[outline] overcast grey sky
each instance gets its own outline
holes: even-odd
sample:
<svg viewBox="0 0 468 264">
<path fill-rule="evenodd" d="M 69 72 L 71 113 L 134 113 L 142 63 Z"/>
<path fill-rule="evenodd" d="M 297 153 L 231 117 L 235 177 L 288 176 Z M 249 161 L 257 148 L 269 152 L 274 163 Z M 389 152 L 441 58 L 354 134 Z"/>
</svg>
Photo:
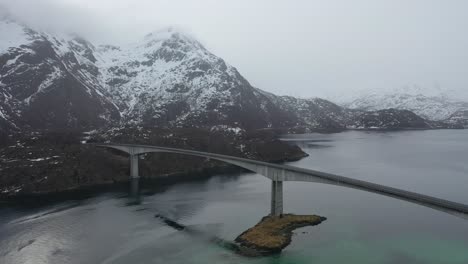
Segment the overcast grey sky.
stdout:
<svg viewBox="0 0 468 264">
<path fill-rule="evenodd" d="M 264 0 L 59 0 L 0 0 L 14 14 L 35 25 L 55 30 L 72 30 L 97 43 L 117 43 L 134 41 L 146 33 L 168 25 L 176 25 L 192 33 L 210 50 L 234 66 L 255 86 L 271 92 L 305 97 L 347 95 L 359 90 L 385 90 L 416 85 L 430 89 L 437 87 L 468 94 L 468 0 L 290 0 L 284 1 Z"/>
</svg>

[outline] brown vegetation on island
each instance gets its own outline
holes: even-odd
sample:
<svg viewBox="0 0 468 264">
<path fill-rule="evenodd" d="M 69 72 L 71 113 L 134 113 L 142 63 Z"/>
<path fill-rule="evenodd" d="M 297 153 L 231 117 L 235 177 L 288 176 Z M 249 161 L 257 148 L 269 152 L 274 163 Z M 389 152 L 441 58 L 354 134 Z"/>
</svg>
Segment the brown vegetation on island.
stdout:
<svg viewBox="0 0 468 264">
<path fill-rule="evenodd" d="M 326 220 L 324 217 L 313 215 L 300 215 L 287 214 L 280 216 L 265 216 L 260 222 L 237 237 L 235 241 L 243 247 L 257 251 L 261 255 L 265 255 L 278 253 L 291 243 L 292 231 L 298 228 L 317 225 Z"/>
</svg>

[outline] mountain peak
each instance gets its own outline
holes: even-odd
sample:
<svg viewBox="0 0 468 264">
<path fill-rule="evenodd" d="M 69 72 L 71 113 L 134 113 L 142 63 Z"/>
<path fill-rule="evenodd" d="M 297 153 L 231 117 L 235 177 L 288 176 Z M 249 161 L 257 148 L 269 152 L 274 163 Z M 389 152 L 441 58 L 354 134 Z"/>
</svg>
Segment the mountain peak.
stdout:
<svg viewBox="0 0 468 264">
<path fill-rule="evenodd" d="M 171 26 L 171 27 L 162 28 L 145 35 L 144 39 L 147 41 L 161 41 L 166 40 L 172 37 L 173 34 L 177 32 L 174 27 Z"/>
<path fill-rule="evenodd" d="M 182 44 L 193 46 L 198 49 L 204 49 L 203 45 L 193 36 L 186 30 L 173 26 L 168 26 L 152 32 L 144 36 L 145 47 L 151 47 L 158 46 L 165 42 L 178 42 Z"/>
</svg>

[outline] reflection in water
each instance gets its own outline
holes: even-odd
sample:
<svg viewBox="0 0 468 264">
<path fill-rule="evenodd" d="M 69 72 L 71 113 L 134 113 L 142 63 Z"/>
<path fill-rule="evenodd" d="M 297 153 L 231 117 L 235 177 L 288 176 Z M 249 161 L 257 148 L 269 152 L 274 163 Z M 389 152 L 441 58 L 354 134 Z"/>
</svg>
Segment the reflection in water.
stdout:
<svg viewBox="0 0 468 264">
<path fill-rule="evenodd" d="M 157 214 L 163 215 L 181 224 L 228 241 L 256 223 L 269 212 L 270 194 L 270 181 L 261 176 L 253 174 L 213 176 L 202 180 L 167 185 L 143 183 L 139 203 L 129 203 L 132 199 L 125 193 L 106 193 L 85 199 L 62 202 L 34 208 L 0 207 L 0 263 L 169 263 L 403 263 L 468 263 L 468 221 L 420 206 L 369 193 L 333 186 L 287 182 L 284 186 L 285 211 L 300 214 L 319 214 L 329 218 L 322 225 L 297 230 L 291 245 L 279 256 L 253 259 L 242 257 L 214 243 L 175 230 L 153 216 Z M 468 132 L 444 130 L 386 133 L 349 132 L 331 135 L 306 135 L 310 137 L 328 141 L 309 143 L 303 147 L 311 156 L 291 165 L 330 172 L 428 194 L 468 204 L 466 192 L 468 168 L 466 161 L 468 153 Z M 330 147 L 318 148 L 314 145 L 325 145 Z"/>
</svg>

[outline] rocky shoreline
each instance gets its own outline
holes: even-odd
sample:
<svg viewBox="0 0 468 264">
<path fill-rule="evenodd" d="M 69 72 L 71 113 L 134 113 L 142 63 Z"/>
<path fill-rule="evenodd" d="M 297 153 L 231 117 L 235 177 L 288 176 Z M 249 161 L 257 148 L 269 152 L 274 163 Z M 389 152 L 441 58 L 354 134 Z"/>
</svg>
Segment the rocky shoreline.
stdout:
<svg viewBox="0 0 468 264">
<path fill-rule="evenodd" d="M 275 163 L 279 163 L 300 160 L 308 155 L 297 146 L 278 139 L 287 131 L 279 129 L 264 129 L 248 131 L 222 127 L 204 128 L 155 128 L 133 127 L 112 127 L 85 133 L 77 131 L 30 131 L 0 136 L 0 200 L 8 199 L 12 197 L 46 195 L 92 189 L 107 189 L 111 186 L 128 183 L 129 167 L 128 156 L 121 152 L 97 148 L 84 143 L 109 142 L 144 144 L 197 150 L 246 158 Z M 220 162 L 194 157 L 164 153 L 143 154 L 140 158 L 140 174 L 143 182 L 160 181 L 172 182 L 206 177 L 216 174 L 239 172 L 240 168 Z"/>
</svg>

